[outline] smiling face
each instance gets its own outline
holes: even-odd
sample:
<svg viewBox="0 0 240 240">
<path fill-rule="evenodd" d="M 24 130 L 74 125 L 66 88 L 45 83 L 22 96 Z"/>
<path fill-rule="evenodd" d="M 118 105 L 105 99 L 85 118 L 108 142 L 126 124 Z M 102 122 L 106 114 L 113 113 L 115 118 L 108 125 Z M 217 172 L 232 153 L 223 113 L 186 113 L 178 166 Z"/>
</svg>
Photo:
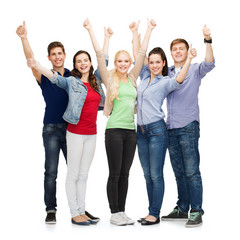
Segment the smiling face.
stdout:
<svg viewBox="0 0 240 240">
<path fill-rule="evenodd" d="M 152 75 L 156 76 L 158 75 L 162 75 L 163 68 L 165 65 L 165 61 L 163 61 L 161 55 L 159 54 L 151 54 L 149 57 L 148 61 L 149 67 L 150 70 Z"/>
<path fill-rule="evenodd" d="M 83 53 L 82 53 L 78 55 L 77 54 L 75 61 L 75 68 L 82 74 L 84 74 L 89 73 L 90 69 L 92 65 L 92 64 L 87 54 Z"/>
<path fill-rule="evenodd" d="M 130 67 L 132 63 L 131 59 L 127 52 L 122 51 L 122 52 L 117 53 L 115 59 L 115 67 L 118 73 L 122 75 L 125 74 L 127 74 Z"/>
<path fill-rule="evenodd" d="M 64 53 L 62 48 L 60 47 L 56 47 L 52 49 L 51 48 L 50 53 L 48 57 L 49 60 L 52 64 L 54 69 L 55 68 L 62 68 L 64 66 L 64 62 L 66 57 L 66 54 Z"/>
<path fill-rule="evenodd" d="M 184 64 L 187 58 L 188 54 L 188 50 L 185 44 L 183 43 L 177 43 L 173 45 L 171 51 L 171 55 L 173 59 L 175 64 Z"/>
</svg>

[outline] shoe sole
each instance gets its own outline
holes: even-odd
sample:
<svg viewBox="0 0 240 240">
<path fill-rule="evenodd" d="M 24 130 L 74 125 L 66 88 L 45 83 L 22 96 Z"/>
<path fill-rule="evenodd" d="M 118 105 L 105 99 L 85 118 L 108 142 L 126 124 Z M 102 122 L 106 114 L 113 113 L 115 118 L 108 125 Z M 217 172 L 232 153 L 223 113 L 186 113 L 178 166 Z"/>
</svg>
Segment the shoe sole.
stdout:
<svg viewBox="0 0 240 240">
<path fill-rule="evenodd" d="M 92 221 L 99 222 L 101 220 L 99 219 L 91 219 Z"/>
<path fill-rule="evenodd" d="M 186 219 L 182 218 L 183 219 L 179 218 L 161 218 L 162 221 L 187 221 L 188 219 L 189 218 L 184 218 Z"/>
<path fill-rule="evenodd" d="M 46 224 L 56 224 L 56 221 L 53 221 L 49 222 L 45 221 Z"/>
<path fill-rule="evenodd" d="M 199 223 L 201 224 L 188 225 L 186 223 L 185 227 L 188 228 L 192 228 L 201 226 L 203 223 Z"/>
<path fill-rule="evenodd" d="M 127 224 L 128 223 L 124 223 L 120 224 L 116 222 L 112 221 L 109 222 L 112 224 L 118 226 L 126 226 Z"/>
</svg>

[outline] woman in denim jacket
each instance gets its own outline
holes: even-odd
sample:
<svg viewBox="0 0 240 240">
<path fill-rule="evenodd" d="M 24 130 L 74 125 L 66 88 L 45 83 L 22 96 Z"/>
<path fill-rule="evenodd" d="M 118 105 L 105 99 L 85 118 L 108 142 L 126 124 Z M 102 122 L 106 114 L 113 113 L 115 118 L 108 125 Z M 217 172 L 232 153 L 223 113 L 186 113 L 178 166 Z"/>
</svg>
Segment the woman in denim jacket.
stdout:
<svg viewBox="0 0 240 240">
<path fill-rule="evenodd" d="M 82 225 L 96 224 L 98 220 L 93 220 L 86 216 L 85 211 L 86 180 L 87 181 L 89 169 L 93 159 L 96 145 L 96 135 L 97 131 L 96 124 L 98 109 L 104 104 L 105 98 L 100 79 L 95 76 L 96 75 L 100 76 L 97 70 L 93 75 L 93 68 L 90 55 L 85 51 L 78 51 L 73 58 L 73 69 L 70 77 L 64 77 L 55 72 L 43 67 L 33 58 L 28 59 L 28 66 L 34 68 L 49 79 L 53 83 L 66 90 L 69 96 L 69 100 L 68 105 L 63 117 L 68 123 L 66 140 L 67 138 L 67 166 L 66 189 L 67 197 L 73 224 Z M 105 35 L 103 51 L 107 56 L 109 41 L 112 34 L 111 29 L 105 29 Z"/>
</svg>

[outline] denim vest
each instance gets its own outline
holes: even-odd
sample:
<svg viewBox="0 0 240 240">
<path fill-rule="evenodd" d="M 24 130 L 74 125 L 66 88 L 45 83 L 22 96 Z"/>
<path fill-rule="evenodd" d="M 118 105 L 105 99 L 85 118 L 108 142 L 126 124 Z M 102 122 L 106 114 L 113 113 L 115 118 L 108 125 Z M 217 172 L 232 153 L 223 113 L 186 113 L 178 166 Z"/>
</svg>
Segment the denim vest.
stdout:
<svg viewBox="0 0 240 240">
<path fill-rule="evenodd" d="M 54 74 L 50 81 L 55 84 L 61 88 L 65 89 L 67 91 L 69 98 L 68 105 L 64 113 L 63 118 L 66 122 L 73 124 L 77 124 L 79 121 L 81 113 L 87 94 L 87 88 L 83 83 L 80 78 L 71 76 L 69 77 L 64 77 L 60 75 L 56 72 L 54 72 Z M 104 105 L 105 99 L 105 95 L 103 90 L 101 84 L 100 80 L 96 77 L 99 90 L 100 91 L 96 91 L 100 94 L 101 100 L 99 106 L 99 107 L 103 107 Z"/>
</svg>

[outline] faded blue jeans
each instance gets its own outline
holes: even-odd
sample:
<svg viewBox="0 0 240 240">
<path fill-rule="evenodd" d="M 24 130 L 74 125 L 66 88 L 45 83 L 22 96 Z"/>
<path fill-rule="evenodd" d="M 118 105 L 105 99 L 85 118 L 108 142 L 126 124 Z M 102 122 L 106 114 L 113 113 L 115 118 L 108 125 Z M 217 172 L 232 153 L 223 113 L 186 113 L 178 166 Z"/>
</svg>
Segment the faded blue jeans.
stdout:
<svg viewBox="0 0 240 240">
<path fill-rule="evenodd" d="M 45 150 L 45 162 L 44 185 L 44 200 L 46 207 L 46 211 L 56 211 L 57 204 L 56 195 L 56 182 L 57 176 L 60 150 L 62 150 L 64 156 L 66 160 L 67 158 L 66 135 L 67 124 L 44 124 L 42 134 L 43 138 L 43 142 Z"/>
<path fill-rule="evenodd" d="M 172 167 L 176 178 L 178 193 L 178 199 L 177 204 L 180 210 L 185 213 L 188 213 L 190 206 L 191 209 L 200 211 L 204 213 L 202 209 L 202 192 L 203 194 L 202 181 L 199 166 L 200 162 L 200 158 L 198 146 L 198 143 L 200 135 L 199 122 L 194 121 L 182 128 L 170 129 L 168 131 L 169 146 L 168 146 Z"/>
<path fill-rule="evenodd" d="M 162 204 L 164 193 L 164 183 L 163 170 L 165 159 L 166 152 L 167 148 L 167 132 L 166 125 L 163 119 L 162 120 L 145 125 L 141 126 L 137 125 L 137 140 L 138 152 L 141 164 L 146 182 L 149 204 L 149 214 L 157 218 L 159 217 L 160 211 Z"/>
</svg>

